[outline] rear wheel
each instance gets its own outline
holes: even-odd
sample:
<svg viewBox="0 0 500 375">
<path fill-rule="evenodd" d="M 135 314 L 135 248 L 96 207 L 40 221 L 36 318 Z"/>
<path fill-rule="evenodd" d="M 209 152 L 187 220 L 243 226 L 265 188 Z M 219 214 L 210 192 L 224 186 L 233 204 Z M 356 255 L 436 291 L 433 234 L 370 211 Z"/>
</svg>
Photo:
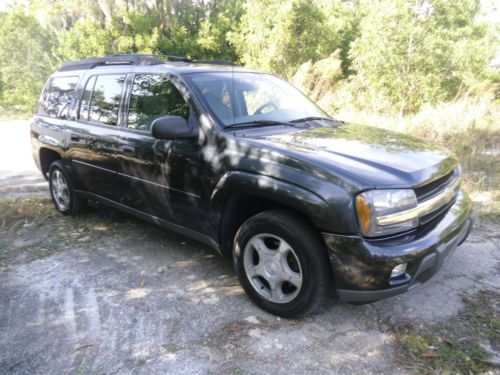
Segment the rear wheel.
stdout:
<svg viewBox="0 0 500 375">
<path fill-rule="evenodd" d="M 323 245 L 316 230 L 306 221 L 298 215 L 282 210 L 273 210 L 260 213 L 247 220 L 241 227 L 236 236 L 233 257 L 235 268 L 240 281 L 247 295 L 259 306 L 270 313 L 289 318 L 295 318 L 300 317 L 314 310 L 326 299 L 329 290 L 333 287 L 329 262 Z"/>
<path fill-rule="evenodd" d="M 52 200 L 56 209 L 64 215 L 72 216 L 81 213 L 86 207 L 86 201 L 76 196 L 74 190 L 72 181 L 61 160 L 57 160 L 50 165 L 49 172 L 49 186 Z"/>
</svg>

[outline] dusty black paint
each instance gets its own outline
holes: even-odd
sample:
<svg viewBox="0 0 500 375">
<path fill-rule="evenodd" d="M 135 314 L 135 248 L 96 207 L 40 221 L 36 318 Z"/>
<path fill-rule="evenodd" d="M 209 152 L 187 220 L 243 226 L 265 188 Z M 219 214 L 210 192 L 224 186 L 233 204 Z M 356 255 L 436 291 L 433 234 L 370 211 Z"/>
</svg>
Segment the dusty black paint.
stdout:
<svg viewBox="0 0 500 375">
<path fill-rule="evenodd" d="M 78 72 L 80 78 L 69 108 L 69 116 L 65 120 L 35 115 L 31 129 L 34 159 L 43 170 L 44 155 L 59 155 L 67 164 L 81 195 L 99 200 L 173 230 L 178 231 L 211 245 L 222 253 L 227 253 L 237 226 L 250 215 L 270 207 L 289 208 L 304 215 L 324 236 L 338 288 L 342 290 L 341 298 L 370 301 L 390 294 L 375 294 L 353 297 L 346 290 L 399 291 L 389 283 L 390 270 L 397 263 L 409 261 L 411 270 L 417 270 L 423 258 L 445 246 L 456 247 L 463 238 L 458 237 L 470 223 L 471 209 L 470 201 L 465 193 L 460 193 L 453 206 L 425 227 L 395 239 L 378 240 L 375 244 L 359 236 L 353 203 L 354 196 L 364 190 L 374 188 L 416 188 L 447 174 L 457 166 L 457 159 L 448 152 L 411 137 L 366 126 L 325 121 L 310 121 L 301 126 L 280 125 L 255 129 L 223 129 L 207 110 L 203 102 L 185 79 L 185 75 L 211 70 L 226 71 L 231 67 L 171 63 L 151 66 L 130 66 L 100 67 Z M 191 106 L 188 126 L 199 130 L 197 139 L 160 140 L 145 132 L 126 128 L 128 98 L 133 75 L 141 73 L 163 74 L 169 77 Z M 110 126 L 78 119 L 78 109 L 84 87 L 90 75 L 110 73 L 126 75 L 117 126 Z M 75 71 L 57 73 L 53 76 L 75 75 Z M 238 204 L 243 210 L 237 212 Z"/>
</svg>

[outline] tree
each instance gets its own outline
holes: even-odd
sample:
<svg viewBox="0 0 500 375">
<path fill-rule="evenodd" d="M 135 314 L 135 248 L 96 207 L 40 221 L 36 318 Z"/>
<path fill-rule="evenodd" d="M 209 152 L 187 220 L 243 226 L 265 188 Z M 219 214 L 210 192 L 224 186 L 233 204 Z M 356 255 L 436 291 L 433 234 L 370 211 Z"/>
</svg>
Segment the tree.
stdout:
<svg viewBox="0 0 500 375">
<path fill-rule="evenodd" d="M 243 10 L 242 0 L 213 0 L 208 3 L 206 11 L 208 13 L 201 23 L 199 32 L 197 38 L 197 44 L 199 48 L 198 54 L 205 59 L 217 59 L 231 61 L 237 61 L 239 58 L 235 46 L 230 42 L 229 37 L 231 33 L 235 30 L 235 25 L 239 25 Z"/>
<path fill-rule="evenodd" d="M 198 32 L 203 14 L 201 5 L 195 2 L 183 2 L 157 1 L 153 7 L 141 6 L 137 3 L 130 3 L 127 7 L 123 7 L 104 19 L 104 23 L 100 20 L 90 16 L 77 21 L 73 27 L 59 32 L 59 56 L 61 60 L 75 59 L 84 57 L 122 53 L 139 53 L 166 54 L 193 57 L 199 56 L 199 47 L 197 43 Z"/>
<path fill-rule="evenodd" d="M 309 60 L 315 61 L 326 56 L 336 48 L 331 47 L 330 39 L 332 35 L 327 31 L 324 14 L 314 2 L 303 0 L 283 0 L 271 2 L 264 0 L 253 0 L 245 3 L 244 10 L 240 25 L 235 32 L 230 33 L 230 39 L 245 64 L 257 68 L 276 73 L 283 76 L 291 76 L 301 64 Z"/>
<path fill-rule="evenodd" d="M 160 46 L 161 30 L 157 25 L 155 17 L 148 13 L 144 14 L 140 14 L 133 12 L 123 12 L 125 13 L 112 16 L 103 28 L 99 22 L 87 18 L 77 22 L 73 28 L 59 32 L 59 46 L 58 50 L 59 58 L 62 61 L 94 56 L 100 56 L 108 54 L 129 53 L 159 53 Z"/>
<path fill-rule="evenodd" d="M 467 0 L 456 2 L 452 0 L 413 1 L 401 0 L 381 0 L 361 3 L 360 7 L 365 11 L 359 26 L 359 35 L 353 43 L 350 56 L 359 79 L 368 83 L 372 89 L 382 93 L 403 112 L 417 111 L 423 104 L 452 99 L 476 82 L 494 54 L 493 39 L 487 25 L 474 22 L 480 8 L 479 0 Z"/>
<path fill-rule="evenodd" d="M 480 8 L 478 0 L 354 0 L 79 0 L 26 0 L 23 4 L 0 14 L 0 104 L 32 108 L 46 78 L 63 61 L 108 54 L 127 53 L 173 54 L 199 59 L 215 59 L 237 61 L 254 68 L 274 73 L 307 84 L 305 89 L 319 100 L 321 96 L 333 98 L 342 87 L 345 95 L 363 106 L 363 97 L 385 105 L 376 108 L 394 106 L 403 112 L 417 111 L 423 103 L 454 99 L 476 85 L 483 77 L 486 66 L 495 52 L 493 34 L 487 24 L 475 22 Z"/>
<path fill-rule="evenodd" d="M 17 107 L 25 111 L 29 111 L 33 109 L 47 76 L 51 74 L 57 64 L 53 54 L 56 41 L 54 34 L 41 27 L 34 16 L 25 13 L 22 8 L 16 7 L 11 12 L 0 12 L 0 105 L 4 106 Z"/>
</svg>

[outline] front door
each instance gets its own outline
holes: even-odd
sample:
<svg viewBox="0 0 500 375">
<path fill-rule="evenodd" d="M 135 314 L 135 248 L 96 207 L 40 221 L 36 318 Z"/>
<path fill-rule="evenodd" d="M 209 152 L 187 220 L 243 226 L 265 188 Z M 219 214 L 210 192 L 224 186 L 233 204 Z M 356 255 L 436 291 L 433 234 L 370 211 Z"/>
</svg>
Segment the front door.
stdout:
<svg viewBox="0 0 500 375">
<path fill-rule="evenodd" d="M 151 136 L 151 123 L 158 117 L 169 115 L 184 116 L 191 126 L 198 126 L 193 109 L 166 75 L 154 74 L 137 74 L 130 78 L 130 90 L 127 104 L 128 114 L 122 132 L 119 158 L 119 171 L 125 193 L 120 199 L 123 204 L 154 216 L 199 232 L 205 232 L 203 225 L 204 219 L 203 214 L 201 181 L 203 181 L 204 168 L 202 167 L 201 148 L 197 140 L 158 140 Z"/>
</svg>

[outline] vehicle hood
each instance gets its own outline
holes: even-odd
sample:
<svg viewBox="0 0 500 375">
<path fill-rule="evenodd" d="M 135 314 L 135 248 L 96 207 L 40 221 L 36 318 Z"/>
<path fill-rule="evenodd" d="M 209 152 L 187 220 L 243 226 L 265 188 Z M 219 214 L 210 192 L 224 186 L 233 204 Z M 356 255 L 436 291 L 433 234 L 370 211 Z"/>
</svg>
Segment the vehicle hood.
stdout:
<svg viewBox="0 0 500 375">
<path fill-rule="evenodd" d="M 312 168 L 317 167 L 348 179 L 363 187 L 405 187 L 416 186 L 446 174 L 454 168 L 458 162 L 455 156 L 445 149 L 432 145 L 421 139 L 395 132 L 373 127 L 346 123 L 333 126 L 312 128 L 304 130 L 270 135 L 263 135 L 258 141 L 279 149 L 288 156 L 301 159 L 307 162 Z"/>
</svg>

